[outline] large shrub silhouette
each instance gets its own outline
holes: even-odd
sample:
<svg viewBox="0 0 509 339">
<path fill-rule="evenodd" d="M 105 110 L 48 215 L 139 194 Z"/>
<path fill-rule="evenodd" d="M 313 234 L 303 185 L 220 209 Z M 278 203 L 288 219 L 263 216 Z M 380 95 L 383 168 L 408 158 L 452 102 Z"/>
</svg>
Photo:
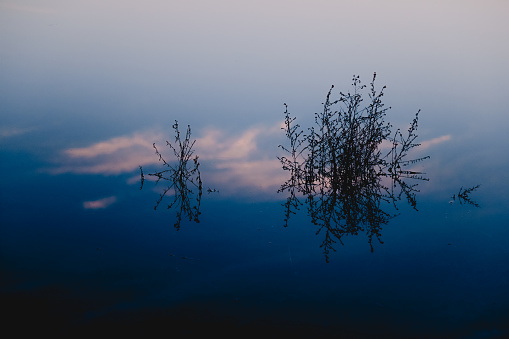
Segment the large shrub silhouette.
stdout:
<svg viewBox="0 0 509 339">
<path fill-rule="evenodd" d="M 362 85 L 358 76 L 353 77 L 352 92 L 343 93 L 339 91 L 339 99 L 331 100 L 333 85 L 329 91 L 323 104 L 323 111 L 315 114 L 314 124 L 305 131 L 295 122 L 296 118 L 291 116 L 285 103 L 285 131 L 289 145 L 280 145 L 287 155 L 279 157 L 283 169 L 289 172 L 289 179 L 280 187 L 279 192 L 289 192 L 285 205 L 285 226 L 287 226 L 291 215 L 296 213 L 300 206 L 305 204 L 312 221 L 318 228 L 317 234 L 324 230 L 325 236 L 322 246 L 327 260 L 335 242 L 341 242 L 344 235 L 356 235 L 360 232 L 366 232 L 373 252 L 372 240 L 375 236 L 380 242 L 381 228 L 397 213 L 390 213 L 386 211 L 389 205 L 397 209 L 396 203 L 403 198 L 416 210 L 416 201 L 417 183 L 410 183 L 411 180 L 429 180 L 420 172 L 412 169 L 412 165 L 429 157 L 409 159 L 409 150 L 420 145 L 414 141 L 417 139 L 418 111 L 407 132 L 403 134 L 399 129 L 392 131 L 392 125 L 385 121 L 387 110 L 382 101 L 385 85 L 379 92 L 375 88 L 376 72 L 368 90 L 366 85 Z M 366 91 L 369 99 L 363 106 Z"/>
</svg>

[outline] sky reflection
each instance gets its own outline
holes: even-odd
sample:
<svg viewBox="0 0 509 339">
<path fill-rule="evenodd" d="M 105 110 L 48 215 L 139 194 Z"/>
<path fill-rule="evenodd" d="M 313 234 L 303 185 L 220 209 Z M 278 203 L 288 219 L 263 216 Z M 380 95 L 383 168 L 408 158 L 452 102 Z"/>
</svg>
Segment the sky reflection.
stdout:
<svg viewBox="0 0 509 339">
<path fill-rule="evenodd" d="M 509 146 L 507 95 L 509 88 L 508 1 L 404 0 L 301 0 L 131 1 L 5 0 L 0 2 L 0 241 L 1 291 L 18 322 L 5 320 L 19 331 L 36 327 L 53 332 L 57 324 L 93 323 L 103 315 L 157 305 L 178 315 L 181 308 L 235 319 L 233 329 L 283 315 L 294 321 L 358 331 L 366 329 L 371 337 L 391 329 L 393 334 L 455 338 L 495 337 L 509 334 L 508 258 Z M 389 109 L 386 120 L 404 131 L 419 108 L 419 147 L 411 157 L 431 156 L 415 169 L 425 172 L 430 181 L 419 183 L 418 212 L 401 207 L 401 214 L 383 228 L 383 245 L 376 242 L 372 254 L 364 237 L 347 237 L 327 265 L 324 261 L 316 228 L 301 214 L 284 229 L 284 194 L 275 193 L 288 178 L 277 158 L 286 139 L 282 127 L 285 105 L 303 128 L 312 125 L 333 83 L 333 98 L 350 89 L 353 74 L 367 84 L 376 71 L 378 86 L 387 85 L 383 101 Z M 187 223 L 177 232 L 172 226 L 172 216 L 152 209 L 164 186 L 150 182 L 140 191 L 140 165 L 147 174 L 161 169 L 153 144 L 170 160 L 173 155 L 164 142 L 174 140 L 171 127 L 175 120 L 192 130 L 204 190 L 199 224 Z M 458 203 L 458 191 L 481 185 L 470 197 L 481 207 Z M 31 318 L 42 322 L 27 327 L 27 311 Z"/>
<path fill-rule="evenodd" d="M 83 204 L 84 209 L 103 209 L 109 207 L 109 206 L 117 201 L 117 198 L 114 196 L 110 196 L 112 197 L 108 197 L 97 200 L 91 201 L 85 201 Z"/>
<path fill-rule="evenodd" d="M 241 196 L 263 194 L 265 198 L 273 197 L 278 188 L 286 179 L 285 175 L 277 158 L 279 150 L 276 146 L 281 140 L 281 123 L 273 126 L 256 127 L 231 135 L 216 128 L 203 130 L 200 134 L 191 136 L 196 140 L 195 147 L 195 153 L 206 170 L 203 175 L 207 180 L 207 185 L 223 192 L 227 195 L 237 194 Z M 138 171 L 139 166 L 156 166 L 160 163 L 154 151 L 153 143 L 164 153 L 168 154 L 168 161 L 176 160 L 169 152 L 169 148 L 165 145 L 167 140 L 172 143 L 174 136 L 163 137 L 163 133 L 154 131 L 137 132 L 129 136 L 121 136 L 98 142 L 86 147 L 64 149 L 61 154 L 58 167 L 50 168 L 49 172 L 56 175 L 65 173 L 107 175 L 115 175 L 127 173 L 133 174 Z M 451 136 L 447 135 L 422 142 L 416 153 L 421 154 L 425 150 L 439 145 L 450 140 Z M 133 185 L 136 181 L 132 179 L 128 182 Z"/>
<path fill-rule="evenodd" d="M 280 138 L 281 127 L 277 125 L 272 127 L 255 127 L 242 132 L 238 135 L 228 135 L 217 129 L 205 129 L 201 135 L 191 135 L 196 138 L 195 153 L 208 171 L 204 175 L 207 179 L 207 185 L 215 187 L 228 195 L 243 192 L 246 196 L 246 189 L 260 193 L 275 193 L 284 177 L 275 153 L 277 149 L 275 144 Z M 55 175 L 66 173 L 106 175 L 114 175 L 137 172 L 140 166 L 155 166 L 160 164 L 153 147 L 154 142 L 164 154 L 168 154 L 168 161 L 175 161 L 166 144 L 166 140 L 173 142 L 174 136 L 163 137 L 161 132 L 147 131 L 129 136 L 114 137 L 108 140 L 98 142 L 86 147 L 70 148 L 62 151 L 58 166 L 50 169 L 49 172 Z M 269 149 L 261 149 L 260 144 L 269 145 L 273 143 Z M 135 183 L 131 179 L 129 183 Z"/>
</svg>

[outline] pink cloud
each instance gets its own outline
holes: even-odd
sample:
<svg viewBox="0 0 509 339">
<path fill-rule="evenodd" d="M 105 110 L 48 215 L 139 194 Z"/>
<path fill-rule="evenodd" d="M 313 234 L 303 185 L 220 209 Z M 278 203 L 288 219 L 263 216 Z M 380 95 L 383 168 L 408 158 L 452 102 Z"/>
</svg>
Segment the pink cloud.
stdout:
<svg viewBox="0 0 509 339">
<path fill-rule="evenodd" d="M 222 162 L 216 163 L 216 171 L 207 176 L 214 188 L 218 189 L 222 192 L 229 194 L 238 194 L 255 192 L 259 193 L 264 192 L 272 194 L 277 192 L 278 188 L 287 180 L 287 174 L 282 170 L 279 160 L 275 159 L 261 159 L 263 160 L 247 161 Z"/>
<path fill-rule="evenodd" d="M 198 138 L 196 142 L 197 151 L 202 159 L 218 159 L 222 160 L 243 159 L 248 157 L 258 150 L 257 141 L 258 137 L 263 134 L 263 130 L 260 128 L 252 128 L 245 131 L 238 137 L 225 136 L 223 132 L 214 129 L 206 131 L 203 137 Z"/>
<path fill-rule="evenodd" d="M 90 158 L 95 157 L 99 155 L 111 154 L 123 149 L 131 148 L 135 146 L 140 146 L 143 148 L 153 149 L 152 148 L 153 141 L 148 140 L 149 136 L 153 140 L 155 136 L 150 136 L 142 134 L 136 134 L 131 137 L 118 137 L 110 139 L 106 141 L 97 143 L 92 145 L 88 147 L 80 148 L 72 148 L 65 151 L 65 153 L 71 157 L 78 158 Z"/>
<path fill-rule="evenodd" d="M 262 126 L 252 127 L 236 135 L 228 135 L 223 131 L 216 129 L 206 129 L 196 137 L 195 152 L 199 157 L 203 164 L 207 163 L 208 171 L 201 171 L 206 186 L 217 189 L 228 195 L 249 195 L 255 192 L 259 194 L 263 192 L 272 195 L 287 178 L 287 173 L 281 169 L 281 163 L 277 160 L 278 148 L 274 146 L 284 137 L 280 123 L 273 126 Z M 54 174 L 66 173 L 112 175 L 126 173 L 134 173 L 128 180 L 129 185 L 139 183 L 139 175 L 134 175 L 139 166 L 153 165 L 157 166 L 161 164 L 154 152 L 152 145 L 155 141 L 159 150 L 168 161 L 174 160 L 173 152 L 167 148 L 163 134 L 159 132 L 148 131 L 141 133 L 136 133 L 130 136 L 121 136 L 98 142 L 86 147 L 68 149 L 64 151 L 60 166 L 50 171 Z M 450 134 L 424 141 L 415 151 L 420 151 L 451 140 Z M 115 201 L 113 197 L 84 203 L 84 208 L 104 208 Z M 382 144 L 381 149 L 390 148 L 390 144 Z M 145 176 L 149 180 L 153 177 Z"/>
<path fill-rule="evenodd" d="M 10 127 L 12 128 L 6 127 L 0 127 L 0 140 L 20 135 L 25 134 L 33 130 L 33 128 L 22 128 Z"/>
<path fill-rule="evenodd" d="M 218 129 L 208 129 L 196 137 L 195 152 L 202 162 L 206 161 L 209 169 L 208 173 L 202 172 L 202 176 L 207 179 L 206 185 L 224 192 L 237 193 L 251 191 L 259 191 L 275 192 L 279 186 L 286 178 L 277 159 L 277 140 L 283 133 L 278 124 L 273 126 L 260 126 L 250 128 L 235 136 L 228 135 Z M 167 161 L 175 160 L 172 152 L 168 148 L 162 133 L 149 132 L 137 133 L 130 136 L 121 136 L 98 142 L 86 147 L 68 149 L 64 151 L 58 167 L 51 170 L 52 174 L 66 173 L 112 175 L 139 171 L 138 166 L 154 165 L 158 166 L 162 164 L 156 155 L 152 146 L 154 141 Z M 139 175 L 133 176 L 127 180 L 131 184 L 139 183 Z M 87 202 L 87 206 L 94 206 L 93 202 Z M 259 144 L 271 146 L 260 148 Z M 148 180 L 152 177 L 145 176 Z"/>
<path fill-rule="evenodd" d="M 421 142 L 420 143 L 419 149 L 422 150 L 428 149 L 429 147 L 437 145 L 448 141 L 451 140 L 451 135 L 445 135 L 440 137 L 439 137 L 428 140 Z"/>
<path fill-rule="evenodd" d="M 414 149 L 414 151 L 418 151 L 425 150 L 431 147 L 448 141 L 451 140 L 451 135 L 446 135 L 438 137 L 428 140 L 426 140 L 421 142 L 417 141 L 420 145 L 417 149 Z M 382 150 L 390 150 L 392 147 L 392 142 L 387 140 L 383 140 L 380 146 L 381 151 Z"/>
<path fill-rule="evenodd" d="M 86 147 L 78 148 L 71 148 L 64 151 L 60 166 L 49 171 L 53 174 L 71 173 L 84 174 L 93 174 L 112 175 L 131 172 L 137 170 L 139 166 L 158 163 L 158 159 L 154 152 L 153 141 L 162 144 L 163 137 L 160 133 L 148 132 L 143 133 L 137 133 L 132 136 L 127 136 L 117 137 L 96 143 Z"/>
<path fill-rule="evenodd" d="M 103 209 L 109 207 L 109 206 L 117 201 L 117 198 L 114 196 L 113 196 L 101 199 L 92 201 L 87 201 L 83 202 L 83 205 L 84 209 Z"/>
</svg>

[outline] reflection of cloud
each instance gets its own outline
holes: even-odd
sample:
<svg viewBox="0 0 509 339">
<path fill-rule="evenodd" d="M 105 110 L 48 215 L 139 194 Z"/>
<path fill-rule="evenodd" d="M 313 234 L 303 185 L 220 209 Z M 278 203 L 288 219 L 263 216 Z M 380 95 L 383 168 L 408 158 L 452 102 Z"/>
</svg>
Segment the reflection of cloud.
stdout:
<svg viewBox="0 0 509 339">
<path fill-rule="evenodd" d="M 113 138 L 109 140 L 104 142 L 100 142 L 88 147 L 82 148 L 74 148 L 66 150 L 65 153 L 71 157 L 78 158 L 88 158 L 95 157 L 99 155 L 107 154 L 111 154 L 116 152 L 122 149 L 131 148 L 135 146 L 140 146 L 151 149 L 152 147 L 153 141 L 151 142 L 147 140 L 147 135 L 136 134 L 131 137 L 121 137 Z"/>
<path fill-rule="evenodd" d="M 0 140 L 3 139 L 27 133 L 33 130 L 33 128 L 27 128 L 5 127 L 1 127 L 0 130 Z"/>
<path fill-rule="evenodd" d="M 443 136 L 420 142 L 417 139 L 417 143 L 421 145 L 414 150 L 415 151 L 420 151 L 425 150 L 431 147 L 448 141 L 451 139 L 451 135 L 445 135 Z M 383 140 L 379 147 L 380 147 L 381 150 L 390 150 L 392 146 L 392 142 L 388 140 Z"/>
<path fill-rule="evenodd" d="M 122 156 L 115 155 L 103 161 L 99 161 L 99 163 L 87 165 L 76 165 L 72 164 L 68 165 L 64 165 L 58 168 L 51 170 L 52 174 L 72 173 L 81 174 L 95 174 L 112 175 L 131 172 L 135 170 L 138 170 L 140 165 L 145 165 L 153 163 L 157 163 L 157 159 L 153 153 L 145 155 L 133 153 Z"/>
<path fill-rule="evenodd" d="M 152 145 L 154 141 L 163 140 L 160 134 L 149 132 L 137 133 L 132 136 L 126 136 L 113 138 L 105 141 L 99 142 L 87 147 L 79 148 L 72 148 L 64 151 L 64 158 L 61 165 L 57 168 L 50 171 L 54 174 L 59 174 L 68 172 L 82 174 L 100 174 L 107 175 L 127 173 L 137 170 L 140 165 L 154 164 L 158 162 L 158 158 L 155 155 Z"/>
<path fill-rule="evenodd" d="M 271 127 L 252 127 L 235 136 L 228 135 L 224 132 L 216 129 L 208 129 L 198 136 L 192 135 L 196 140 L 194 154 L 198 155 L 202 164 L 206 166 L 208 172 L 201 172 L 207 180 L 206 185 L 226 193 L 255 191 L 266 191 L 275 192 L 285 179 L 285 173 L 281 170 L 277 155 L 277 145 L 282 133 L 279 124 Z M 64 151 L 60 166 L 52 170 L 52 174 L 59 174 L 68 172 L 80 174 L 98 174 L 107 175 L 136 172 L 140 165 L 161 165 L 151 145 L 155 142 L 167 161 L 176 160 L 172 152 L 167 148 L 161 133 L 145 132 L 127 136 L 116 137 L 81 148 L 71 148 Z M 127 181 L 132 184 L 140 181 L 133 176 Z"/>
<path fill-rule="evenodd" d="M 267 192 L 274 193 L 286 179 L 285 175 L 277 158 L 277 150 L 278 138 L 283 133 L 278 125 L 266 128 L 260 127 L 253 127 L 234 137 L 224 135 L 220 130 L 207 130 L 202 137 L 197 139 L 196 146 L 197 150 L 196 154 L 200 155 L 200 159 L 211 160 L 214 170 L 205 176 L 211 181 L 210 185 L 222 192 L 233 193 Z M 260 144 L 265 144 L 269 147 L 260 147 Z"/>
<path fill-rule="evenodd" d="M 450 140 L 451 139 L 451 135 L 443 135 L 445 136 L 438 137 L 433 139 L 420 142 L 419 150 L 425 150 L 432 146 L 434 146 Z"/>
<path fill-rule="evenodd" d="M 254 192 L 275 192 L 285 182 L 287 173 L 282 170 L 280 163 L 277 159 L 279 141 L 283 135 L 280 124 L 267 127 L 260 126 L 250 128 L 237 135 L 228 135 L 223 131 L 216 129 L 206 129 L 199 136 L 191 135 L 196 138 L 195 153 L 207 170 L 202 172 L 206 186 L 215 188 L 227 194 L 238 194 Z M 82 174 L 98 174 L 107 175 L 127 173 L 133 173 L 132 177 L 128 179 L 128 183 L 133 184 L 139 182 L 138 166 L 155 165 L 161 165 L 151 144 L 155 143 L 168 161 L 175 160 L 173 154 L 166 146 L 162 134 L 151 131 L 113 138 L 80 148 L 71 148 L 64 151 L 64 157 L 60 166 L 52 171 L 53 175 L 68 172 Z M 417 150 L 423 150 L 447 141 L 451 139 L 450 134 L 429 140 L 423 141 Z M 96 202 L 89 202 L 91 207 L 95 203 L 100 204 L 100 200 Z M 381 148 L 391 147 L 383 144 Z"/>
<path fill-rule="evenodd" d="M 266 160 L 246 161 L 230 161 L 217 163 L 216 168 L 220 170 L 210 175 L 210 179 L 212 180 L 214 185 L 220 185 L 220 191 L 234 192 L 259 191 L 267 191 L 272 193 L 276 192 L 280 185 L 286 181 L 286 174 L 281 169 L 281 165 L 278 159 L 264 159 Z"/>
<path fill-rule="evenodd" d="M 93 201 L 85 201 L 82 206 L 86 209 L 102 209 L 106 208 L 112 204 L 116 202 L 117 198 L 114 196 L 110 196 L 112 197 L 109 197 Z"/>
<path fill-rule="evenodd" d="M 227 160 L 240 159 L 246 159 L 251 156 L 257 151 L 259 151 L 257 143 L 259 137 L 262 136 L 267 137 L 274 133 L 274 128 L 265 129 L 254 127 L 243 132 L 240 136 L 234 137 L 226 137 L 223 132 L 214 129 L 206 131 L 203 137 L 198 138 L 196 144 L 196 148 L 200 158 L 207 159 Z M 278 127 L 278 132 L 280 131 Z"/>
</svg>

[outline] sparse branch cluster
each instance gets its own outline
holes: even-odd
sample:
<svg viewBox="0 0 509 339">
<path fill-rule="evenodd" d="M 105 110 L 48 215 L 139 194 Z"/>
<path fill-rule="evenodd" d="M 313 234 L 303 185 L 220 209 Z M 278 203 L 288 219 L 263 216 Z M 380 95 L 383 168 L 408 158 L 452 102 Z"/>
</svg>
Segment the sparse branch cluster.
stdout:
<svg viewBox="0 0 509 339">
<path fill-rule="evenodd" d="M 177 120 L 172 127 L 175 132 L 175 139 L 174 143 L 166 141 L 167 146 L 173 151 L 176 161 L 172 162 L 167 162 L 154 143 L 153 145 L 155 152 L 159 159 L 163 164 L 164 170 L 158 171 L 147 175 L 156 177 L 156 183 L 162 180 L 169 181 L 168 185 L 159 196 L 154 209 L 158 208 L 165 196 L 168 196 L 172 194 L 171 201 L 167 206 L 168 209 L 176 208 L 177 214 L 177 219 L 174 225 L 178 230 L 183 216 L 190 221 L 199 222 L 200 208 L 202 193 L 202 182 L 199 167 L 198 156 L 193 156 L 194 151 L 193 148 L 195 141 L 191 141 L 191 129 L 189 125 L 184 140 L 181 139 L 178 123 Z M 145 178 L 142 167 L 140 165 L 141 177 L 141 190 Z"/>
<path fill-rule="evenodd" d="M 295 122 L 296 118 L 291 116 L 285 103 L 285 131 L 290 146 L 279 146 L 286 152 L 285 156 L 279 157 L 283 169 L 289 172 L 289 179 L 280 187 L 279 192 L 290 192 L 284 207 L 286 212 L 285 227 L 289 219 L 303 204 L 298 196 L 303 196 L 313 223 L 319 227 L 318 233 L 325 229 L 325 240 L 322 245 L 327 259 L 330 251 L 335 249 L 331 246 L 345 235 L 355 235 L 363 231 L 367 232 L 371 249 L 373 236 L 380 240 L 381 227 L 393 216 L 381 209 L 382 202 L 391 203 L 397 210 L 396 203 L 404 195 L 410 204 L 416 209 L 416 184 L 407 183 L 407 179 L 426 180 L 420 172 L 411 169 L 412 165 L 427 158 L 408 159 L 408 152 L 419 144 L 415 143 L 418 118 L 416 114 L 406 136 L 398 130 L 392 134 L 390 124 L 385 121 L 387 109 L 382 102 L 385 86 L 378 93 L 375 88 L 375 74 L 368 90 L 369 102 L 363 106 L 363 93 L 366 89 L 357 75 L 353 77 L 353 92 L 339 93 L 339 99 L 331 100 L 333 85 L 329 91 L 323 104 L 323 111 L 315 114 L 315 124 L 305 132 Z M 384 145 L 390 145 L 390 150 L 384 149 Z"/>
<path fill-rule="evenodd" d="M 477 207 L 479 207 L 479 204 L 475 201 L 471 199 L 470 194 L 475 191 L 480 187 L 480 185 L 476 185 L 469 188 L 464 189 L 463 187 L 460 188 L 457 194 L 458 195 L 454 194 L 451 198 L 452 198 L 451 202 L 453 203 L 456 199 L 456 196 L 461 205 L 465 204 L 470 205 Z"/>
</svg>

